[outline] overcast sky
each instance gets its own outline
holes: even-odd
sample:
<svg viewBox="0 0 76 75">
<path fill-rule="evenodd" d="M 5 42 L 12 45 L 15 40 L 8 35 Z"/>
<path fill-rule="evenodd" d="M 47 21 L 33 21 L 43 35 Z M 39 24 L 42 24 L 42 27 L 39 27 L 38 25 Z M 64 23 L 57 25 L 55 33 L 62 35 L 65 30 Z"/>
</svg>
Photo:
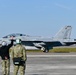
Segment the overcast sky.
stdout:
<svg viewBox="0 0 76 75">
<path fill-rule="evenodd" d="M 9 34 L 14 33 L 21 33 L 34 36 L 40 36 L 49 37 L 53 37 L 57 32 L 57 31 L 66 25 L 71 25 L 72 27 L 72 33 L 71 38 L 76 38 L 76 0 L 0 0 L 0 37 L 2 37 Z"/>
</svg>

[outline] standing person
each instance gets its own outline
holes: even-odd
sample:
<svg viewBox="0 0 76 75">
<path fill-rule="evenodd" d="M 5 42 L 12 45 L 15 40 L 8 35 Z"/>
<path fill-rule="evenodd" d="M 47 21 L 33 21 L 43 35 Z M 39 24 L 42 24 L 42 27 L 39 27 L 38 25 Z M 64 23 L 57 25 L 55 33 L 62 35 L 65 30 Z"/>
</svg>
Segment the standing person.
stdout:
<svg viewBox="0 0 76 75">
<path fill-rule="evenodd" d="M 5 41 L 2 42 L 2 46 L 0 48 L 0 55 L 2 60 L 1 64 L 2 62 L 2 65 L 3 75 L 9 75 L 10 71 L 10 60 L 9 53 L 9 49 L 13 44 L 13 40 L 11 38 L 11 43 L 7 45 L 7 42 Z"/>
<path fill-rule="evenodd" d="M 17 75 L 18 74 L 18 70 L 20 70 L 20 75 L 25 75 L 26 61 L 27 60 L 26 53 L 26 49 L 22 46 L 21 41 L 21 39 L 16 39 L 16 44 L 11 50 L 11 55 L 13 60 L 14 68 L 14 74 L 12 75 Z"/>
</svg>

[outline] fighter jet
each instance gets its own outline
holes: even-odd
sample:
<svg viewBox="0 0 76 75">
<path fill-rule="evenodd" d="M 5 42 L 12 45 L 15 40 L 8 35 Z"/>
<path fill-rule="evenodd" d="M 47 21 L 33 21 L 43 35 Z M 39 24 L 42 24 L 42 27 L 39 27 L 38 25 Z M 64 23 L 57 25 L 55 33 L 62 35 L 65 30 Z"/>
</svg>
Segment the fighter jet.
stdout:
<svg viewBox="0 0 76 75">
<path fill-rule="evenodd" d="M 6 40 L 4 41 L 6 41 L 10 39 L 10 37 L 12 37 L 13 35 L 14 39 L 18 39 L 18 38 L 22 40 L 22 44 L 24 45 L 26 49 L 35 49 L 33 50 L 39 49 L 44 51 L 42 52 L 49 52 L 49 49 L 50 51 L 53 47 L 60 46 L 69 46 L 75 44 L 76 44 L 76 41 L 73 39 L 72 41 L 70 38 L 72 27 L 70 26 L 66 26 L 62 28 L 61 28 L 57 34 L 53 37 L 51 38 L 52 37 L 45 38 L 47 37 L 37 36 L 32 36 L 18 33 L 10 34 L 6 36 L 2 37 L 2 39 L 0 41 Z"/>
</svg>

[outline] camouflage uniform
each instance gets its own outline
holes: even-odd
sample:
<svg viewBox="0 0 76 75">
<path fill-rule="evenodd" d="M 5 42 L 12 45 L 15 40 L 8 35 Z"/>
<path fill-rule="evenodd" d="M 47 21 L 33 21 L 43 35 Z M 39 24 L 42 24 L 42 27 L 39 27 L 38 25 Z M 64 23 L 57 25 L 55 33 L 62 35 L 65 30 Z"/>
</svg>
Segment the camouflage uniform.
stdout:
<svg viewBox="0 0 76 75">
<path fill-rule="evenodd" d="M 10 69 L 10 60 L 8 59 L 6 60 L 2 60 L 1 64 L 2 62 L 2 66 L 3 74 L 5 75 L 9 75 Z"/>
<path fill-rule="evenodd" d="M 14 64 L 14 75 L 17 75 L 18 74 L 18 70 L 20 70 L 20 75 L 24 75 L 25 73 L 25 67 L 26 67 L 25 63 L 27 58 L 26 55 L 26 49 L 20 44 L 15 45 L 17 46 L 12 47 L 11 52 L 12 59 L 16 58 L 21 57 L 24 62 L 23 64 L 17 65 Z"/>
<path fill-rule="evenodd" d="M 9 45 L 3 46 L 0 47 L 0 54 L 2 61 L 1 59 L 2 63 L 1 61 L 2 64 L 2 67 L 3 75 L 9 75 L 10 71 L 10 61 L 9 50 L 10 48 L 13 44 L 13 40 L 11 40 L 11 43 Z"/>
</svg>

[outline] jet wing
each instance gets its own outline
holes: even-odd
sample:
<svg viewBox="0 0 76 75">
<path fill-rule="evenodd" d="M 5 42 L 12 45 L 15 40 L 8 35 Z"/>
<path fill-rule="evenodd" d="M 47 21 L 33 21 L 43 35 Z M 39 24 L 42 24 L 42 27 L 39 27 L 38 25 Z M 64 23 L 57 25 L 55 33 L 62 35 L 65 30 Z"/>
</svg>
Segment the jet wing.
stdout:
<svg viewBox="0 0 76 75">
<path fill-rule="evenodd" d="M 51 42 L 47 41 L 22 41 L 22 44 L 26 46 L 34 46 L 38 48 L 47 47 L 60 46 L 61 45 L 62 47 L 62 44 L 58 41 L 49 41 Z"/>
<path fill-rule="evenodd" d="M 64 42 L 66 46 L 68 46 L 76 44 L 76 41 L 72 42 Z"/>
</svg>

